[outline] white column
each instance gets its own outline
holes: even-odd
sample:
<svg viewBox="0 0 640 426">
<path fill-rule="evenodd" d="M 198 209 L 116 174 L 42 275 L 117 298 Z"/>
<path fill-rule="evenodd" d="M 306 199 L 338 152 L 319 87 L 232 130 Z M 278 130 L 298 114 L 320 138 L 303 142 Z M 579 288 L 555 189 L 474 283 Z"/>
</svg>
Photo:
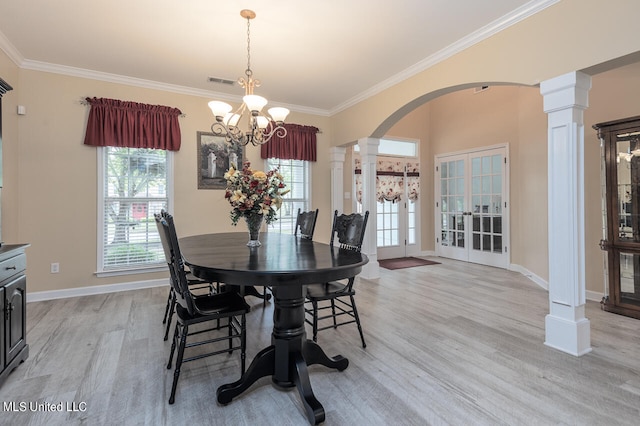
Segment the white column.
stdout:
<svg viewBox="0 0 640 426">
<path fill-rule="evenodd" d="M 588 106 L 588 93 L 591 87 L 591 77 L 579 72 L 572 72 L 540 83 L 540 91 L 544 98 L 544 110 L 548 115 L 548 227 L 549 261 L 549 290 L 550 312 L 545 319 L 545 345 L 578 356 L 590 352 L 590 322 L 585 317 L 586 292 L 585 283 L 584 143 L 584 131 L 583 112 Z"/>
<path fill-rule="evenodd" d="M 346 152 L 346 148 L 340 147 L 332 147 L 330 150 L 330 167 L 331 189 L 331 210 L 328 212 L 332 222 L 333 218 L 333 213 L 336 209 L 340 212 L 344 212 L 344 165 Z"/>
<path fill-rule="evenodd" d="M 362 169 L 361 175 L 362 181 L 362 200 L 363 212 L 369 211 L 368 221 L 364 241 L 362 247 L 362 252 L 368 256 L 369 262 L 363 269 L 361 276 L 364 278 L 371 279 L 380 278 L 379 265 L 377 259 L 377 244 L 376 239 L 377 221 L 376 190 L 376 163 L 379 143 L 379 139 L 373 138 L 365 138 L 357 140 L 360 152 Z"/>
</svg>

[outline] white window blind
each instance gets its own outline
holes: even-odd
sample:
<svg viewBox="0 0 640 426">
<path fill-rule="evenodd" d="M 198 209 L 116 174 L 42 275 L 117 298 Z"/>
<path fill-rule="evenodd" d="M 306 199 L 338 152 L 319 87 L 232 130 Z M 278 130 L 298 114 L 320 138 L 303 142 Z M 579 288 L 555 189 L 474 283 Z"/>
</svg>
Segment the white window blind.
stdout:
<svg viewBox="0 0 640 426">
<path fill-rule="evenodd" d="M 303 211 L 308 211 L 310 204 L 310 193 L 309 162 L 300 160 L 288 160 L 271 158 L 267 160 L 267 169 L 270 170 L 279 167 L 279 172 L 283 175 L 286 188 L 291 191 L 284 196 L 283 204 L 278 212 L 278 220 L 271 223 L 268 227 L 268 232 L 293 233 L 296 221 L 298 207 Z"/>
<path fill-rule="evenodd" d="M 114 147 L 105 147 L 101 149 L 101 189 L 99 199 L 99 211 L 101 215 L 101 223 L 99 229 L 98 272 L 139 269 L 165 266 L 166 262 L 153 215 L 169 207 L 168 186 L 170 171 L 170 153 L 164 150 L 142 149 Z"/>
</svg>

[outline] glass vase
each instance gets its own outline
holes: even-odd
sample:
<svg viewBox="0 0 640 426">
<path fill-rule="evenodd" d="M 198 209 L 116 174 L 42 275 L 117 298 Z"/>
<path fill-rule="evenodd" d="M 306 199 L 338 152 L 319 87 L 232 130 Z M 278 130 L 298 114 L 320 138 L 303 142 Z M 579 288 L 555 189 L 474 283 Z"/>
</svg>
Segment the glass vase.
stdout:
<svg viewBox="0 0 640 426">
<path fill-rule="evenodd" d="M 261 246 L 259 239 L 259 235 L 263 220 L 263 215 L 252 215 L 244 217 L 248 228 L 249 234 L 249 240 L 246 245 L 250 247 L 257 247 Z"/>
</svg>

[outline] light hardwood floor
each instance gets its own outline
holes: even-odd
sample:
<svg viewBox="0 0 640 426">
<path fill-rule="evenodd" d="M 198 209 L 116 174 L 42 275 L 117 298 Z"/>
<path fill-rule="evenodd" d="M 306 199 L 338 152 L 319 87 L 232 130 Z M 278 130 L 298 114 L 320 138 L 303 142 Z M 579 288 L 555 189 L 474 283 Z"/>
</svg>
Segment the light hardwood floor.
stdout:
<svg viewBox="0 0 640 426">
<path fill-rule="evenodd" d="M 544 318 L 548 311 L 548 294 L 519 273 L 438 258 L 443 264 L 390 271 L 382 269 L 379 281 L 357 281 L 357 301 L 368 346 L 362 350 L 355 325 L 321 332 L 318 341 L 329 355 L 342 354 L 351 361 L 343 373 L 316 366 L 310 367 L 311 381 L 316 396 L 326 408 L 326 425 L 637 425 L 640 421 L 640 321 L 601 311 L 598 303 L 587 302 L 587 316 L 591 322 L 592 353 L 577 358 L 544 346 Z M 214 392 L 219 385 L 239 378 L 239 361 L 237 353 L 184 364 L 174 406 L 167 403 L 172 377 L 166 365 L 171 342 L 163 342 L 162 316 L 168 288 L 156 288 L 27 304 L 30 357 L 14 371 L 0 389 L 2 402 L 40 402 L 74 404 L 87 410 L 72 412 L 0 412 L 0 425 L 307 425 L 297 391 L 277 391 L 265 377 L 226 407 L 217 405 Z M 272 320 L 272 304 L 262 309 L 262 301 L 248 296 L 253 311 L 248 315 L 248 360 L 269 343 Z"/>
</svg>

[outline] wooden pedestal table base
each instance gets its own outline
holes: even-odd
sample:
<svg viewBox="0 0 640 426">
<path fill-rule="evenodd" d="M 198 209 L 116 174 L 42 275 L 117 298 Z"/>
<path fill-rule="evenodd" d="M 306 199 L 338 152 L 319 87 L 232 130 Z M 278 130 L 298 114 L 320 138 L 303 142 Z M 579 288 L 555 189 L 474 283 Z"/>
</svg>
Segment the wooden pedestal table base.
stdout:
<svg viewBox="0 0 640 426">
<path fill-rule="evenodd" d="M 314 425 L 321 423 L 325 420 L 324 408 L 314 395 L 311 385 L 307 366 L 319 364 L 342 371 L 347 368 L 349 363 L 347 359 L 339 355 L 332 358 L 327 356 L 318 344 L 306 338 L 304 319 L 304 305 L 303 286 L 281 286 L 273 287 L 274 303 L 274 328 L 272 334 L 272 344 L 258 353 L 243 376 L 236 382 L 220 386 L 217 391 L 217 401 L 222 404 L 227 404 L 247 389 L 260 378 L 271 375 L 274 386 L 281 388 L 288 388 L 297 387 L 305 409 L 309 422 Z"/>
</svg>

